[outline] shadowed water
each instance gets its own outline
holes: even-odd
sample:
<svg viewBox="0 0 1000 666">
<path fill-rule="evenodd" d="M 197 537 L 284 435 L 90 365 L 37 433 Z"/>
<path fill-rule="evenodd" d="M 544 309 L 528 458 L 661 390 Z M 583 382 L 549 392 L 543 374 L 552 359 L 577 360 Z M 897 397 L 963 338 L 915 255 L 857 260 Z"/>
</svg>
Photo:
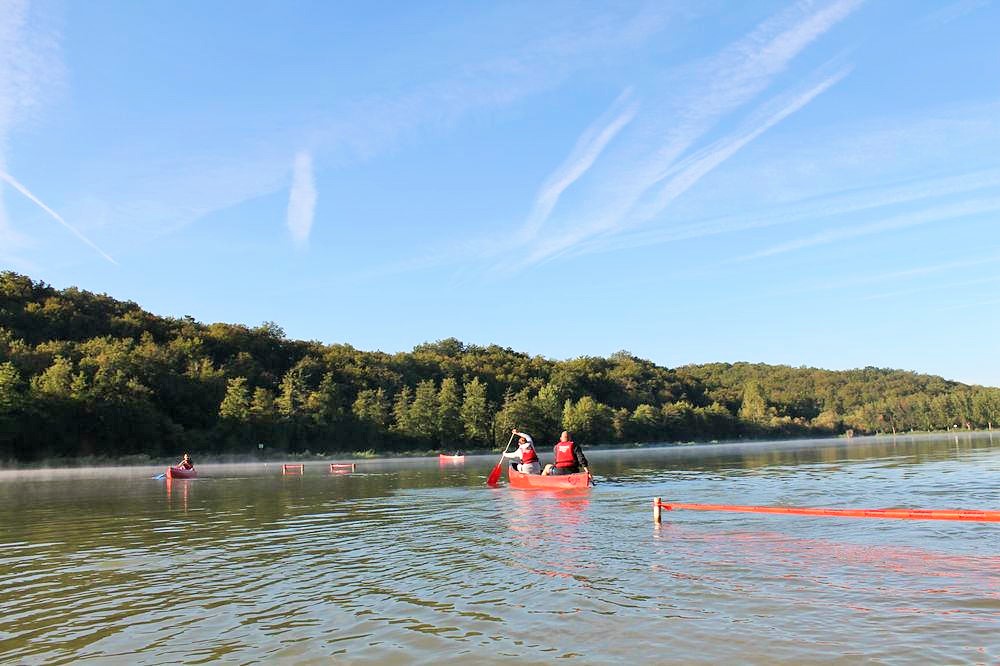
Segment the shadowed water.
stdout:
<svg viewBox="0 0 1000 666">
<path fill-rule="evenodd" d="M 80 471 L 0 476 L 0 663 L 240 663 L 270 661 L 307 663 L 458 663 L 504 661 L 542 663 L 559 656 L 578 663 L 747 663 L 997 663 L 1000 659 L 1000 524 L 853 519 L 696 512 L 668 512 L 660 529 L 651 524 L 651 497 L 690 502 L 879 508 L 884 507 L 1000 509 L 1000 438 L 958 436 L 590 452 L 598 487 L 571 495 L 484 487 L 495 457 L 468 458 L 464 466 L 433 461 L 361 462 L 355 474 L 330 474 L 321 463 L 307 464 L 304 476 L 283 476 L 275 465 L 203 466 L 198 481 L 154 481 L 155 470 Z"/>
</svg>

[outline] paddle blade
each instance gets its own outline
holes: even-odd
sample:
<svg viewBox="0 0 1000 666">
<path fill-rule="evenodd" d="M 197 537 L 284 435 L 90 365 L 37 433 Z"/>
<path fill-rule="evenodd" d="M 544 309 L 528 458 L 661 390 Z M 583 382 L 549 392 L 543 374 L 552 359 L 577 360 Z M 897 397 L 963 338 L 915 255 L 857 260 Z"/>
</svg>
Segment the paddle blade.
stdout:
<svg viewBox="0 0 1000 666">
<path fill-rule="evenodd" d="M 502 460 L 494 467 L 487 479 L 486 484 L 489 486 L 496 486 L 499 480 L 501 474 Z"/>
<path fill-rule="evenodd" d="M 151 478 L 155 480 L 161 480 L 165 478 L 166 474 L 165 473 L 161 473 L 157 475 L 152 477 Z"/>
</svg>

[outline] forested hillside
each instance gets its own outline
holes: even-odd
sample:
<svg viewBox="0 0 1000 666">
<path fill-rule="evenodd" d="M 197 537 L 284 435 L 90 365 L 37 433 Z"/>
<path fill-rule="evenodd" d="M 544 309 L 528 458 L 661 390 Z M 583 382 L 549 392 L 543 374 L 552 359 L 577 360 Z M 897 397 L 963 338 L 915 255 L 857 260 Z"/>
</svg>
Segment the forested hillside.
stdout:
<svg viewBox="0 0 1000 666">
<path fill-rule="evenodd" d="M 407 353 L 365 352 L 348 345 L 289 340 L 275 323 L 255 327 L 159 317 L 131 303 L 73 288 L 60 290 L 12 272 L 0 273 L 0 461 L 70 456 L 172 455 L 179 451 L 247 454 L 263 443 L 269 450 L 331 452 L 485 448 L 504 443 L 512 426 L 529 431 L 545 444 L 567 428 L 585 445 L 619 442 L 678 441 L 890 431 L 991 427 L 1000 415 L 1000 389 L 964 385 L 933 376 L 875 367 L 841 372 L 746 363 L 697 365 L 668 369 L 620 351 L 608 358 L 584 357 L 560 362 L 493 345 L 481 347 L 450 339 L 420 345 Z"/>
</svg>

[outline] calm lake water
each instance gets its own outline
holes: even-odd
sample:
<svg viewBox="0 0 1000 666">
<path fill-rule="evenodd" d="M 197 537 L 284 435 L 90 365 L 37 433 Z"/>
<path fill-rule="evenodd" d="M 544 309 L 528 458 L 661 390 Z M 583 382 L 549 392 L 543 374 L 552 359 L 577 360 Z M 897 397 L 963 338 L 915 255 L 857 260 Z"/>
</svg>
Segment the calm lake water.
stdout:
<svg viewBox="0 0 1000 666">
<path fill-rule="evenodd" d="M 152 470 L 112 470 L 0 477 L 0 663 L 417 663 L 548 662 L 557 656 L 576 663 L 1000 663 L 1000 523 L 846 519 L 672 511 L 659 529 L 651 521 L 651 497 L 690 502 L 808 506 L 1000 509 L 1000 438 L 964 436 L 702 446 L 589 453 L 598 486 L 579 495 L 485 488 L 495 457 L 468 458 L 464 465 L 422 460 L 359 463 L 357 473 L 331 475 L 321 463 L 307 464 L 304 477 L 281 477 L 279 465 L 201 466 L 201 480 L 165 482 L 149 479 Z"/>
</svg>

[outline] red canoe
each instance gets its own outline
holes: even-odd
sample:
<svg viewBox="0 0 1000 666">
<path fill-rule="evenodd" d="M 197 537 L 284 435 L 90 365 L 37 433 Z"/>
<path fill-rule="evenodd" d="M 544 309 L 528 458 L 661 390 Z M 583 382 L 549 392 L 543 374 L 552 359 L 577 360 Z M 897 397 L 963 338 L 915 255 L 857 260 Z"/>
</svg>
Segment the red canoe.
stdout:
<svg viewBox="0 0 1000 666">
<path fill-rule="evenodd" d="M 444 462 L 464 462 L 466 456 L 462 455 L 451 455 L 439 454 L 439 461 Z"/>
<path fill-rule="evenodd" d="M 583 489 L 588 488 L 591 482 L 590 475 L 586 472 L 564 475 L 546 476 L 522 473 L 508 467 L 508 475 L 510 487 L 521 489 L 539 489 L 550 490 Z"/>
<path fill-rule="evenodd" d="M 168 467 L 166 471 L 166 477 L 172 479 L 194 479 L 198 477 L 196 469 L 187 470 L 176 467 Z"/>
</svg>

